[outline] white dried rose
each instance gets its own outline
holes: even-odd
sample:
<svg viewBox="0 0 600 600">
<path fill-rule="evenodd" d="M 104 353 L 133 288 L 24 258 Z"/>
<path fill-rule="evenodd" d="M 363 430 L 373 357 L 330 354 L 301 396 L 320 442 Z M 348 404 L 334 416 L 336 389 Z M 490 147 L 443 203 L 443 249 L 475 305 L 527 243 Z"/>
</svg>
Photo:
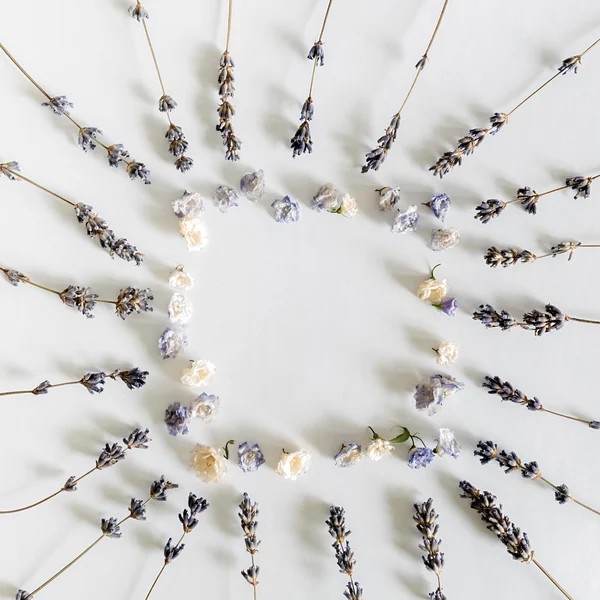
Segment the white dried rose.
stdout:
<svg viewBox="0 0 600 600">
<path fill-rule="evenodd" d="M 169 285 L 173 288 L 180 291 L 187 291 L 192 288 L 194 284 L 193 276 L 184 271 L 183 266 L 178 266 L 171 274 L 169 280 Z"/>
<path fill-rule="evenodd" d="M 378 461 L 385 456 L 389 456 L 394 449 L 394 447 L 389 441 L 382 438 L 377 438 L 371 442 L 371 444 L 366 448 L 366 453 L 369 459 L 376 461 Z"/>
<path fill-rule="evenodd" d="M 219 483 L 227 471 L 227 462 L 225 458 L 223 450 L 200 444 L 196 444 L 191 452 L 190 459 L 190 464 L 198 478 L 206 483 Z"/>
<path fill-rule="evenodd" d="M 460 238 L 459 228 L 448 228 L 444 229 L 432 230 L 430 246 L 433 251 L 440 251 L 452 248 L 458 245 Z"/>
<path fill-rule="evenodd" d="M 194 217 L 185 217 L 180 220 L 180 233 L 185 240 L 189 251 L 198 251 L 206 247 L 208 243 L 208 233 L 206 227 L 201 219 Z"/>
<path fill-rule="evenodd" d="M 182 370 L 180 380 L 183 385 L 190 387 L 203 387 L 209 384 L 213 378 L 216 372 L 216 368 L 213 362 L 209 360 L 199 360 L 197 361 L 190 361 L 190 366 L 187 368 Z"/>
<path fill-rule="evenodd" d="M 431 304 L 440 304 L 447 294 L 448 288 L 446 280 L 439 280 L 431 278 L 420 284 L 417 293 L 418 298 Z"/>
<path fill-rule="evenodd" d="M 191 317 L 193 313 L 193 307 L 191 301 L 183 294 L 178 292 L 173 294 L 168 306 L 168 314 L 169 318 L 172 323 L 186 323 Z"/>
<path fill-rule="evenodd" d="M 341 203 L 339 210 L 340 214 L 348 218 L 353 218 L 358 212 L 358 204 L 355 198 L 351 197 L 347 192 L 342 198 Z"/>
<path fill-rule="evenodd" d="M 457 358 L 457 354 L 458 350 L 456 342 L 445 341 L 440 343 L 437 351 L 436 349 L 437 355 L 436 363 L 443 366 L 449 365 L 455 362 Z"/>
<path fill-rule="evenodd" d="M 292 480 L 296 480 L 307 471 L 310 465 L 311 450 L 302 449 L 292 453 L 282 453 L 277 467 L 277 473 L 287 479 Z"/>
<path fill-rule="evenodd" d="M 208 423 L 212 421 L 219 411 L 220 407 L 220 400 L 218 396 L 206 393 L 202 393 L 190 404 L 190 412 L 194 418 L 199 418 L 204 423 Z"/>
</svg>

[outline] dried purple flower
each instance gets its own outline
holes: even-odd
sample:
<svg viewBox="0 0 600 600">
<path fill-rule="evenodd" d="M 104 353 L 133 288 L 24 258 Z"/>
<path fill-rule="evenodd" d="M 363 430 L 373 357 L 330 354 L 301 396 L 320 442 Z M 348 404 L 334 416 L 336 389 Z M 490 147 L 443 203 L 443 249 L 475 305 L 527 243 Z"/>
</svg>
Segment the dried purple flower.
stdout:
<svg viewBox="0 0 600 600">
<path fill-rule="evenodd" d="M 299 220 L 299 213 L 300 209 L 299 204 L 286 195 L 282 198 L 276 200 L 270 205 L 273 209 L 273 215 L 276 221 L 280 223 L 296 222 Z"/>
<path fill-rule="evenodd" d="M 486 328 L 492 328 L 499 327 L 501 330 L 506 331 L 511 329 L 516 326 L 521 325 L 514 318 L 514 317 L 504 310 L 499 313 L 490 304 L 480 305 L 478 310 L 473 313 L 473 319 L 482 322 Z"/>
<path fill-rule="evenodd" d="M 147 11 L 143 5 L 138 1 L 135 6 L 131 6 L 128 10 L 132 18 L 135 18 L 139 23 L 146 19 L 149 19 L 149 15 Z"/>
<path fill-rule="evenodd" d="M 385 131 L 384 135 L 377 139 L 378 147 L 372 150 L 366 154 L 365 163 L 361 169 L 361 173 L 366 173 L 370 170 L 378 170 L 385 160 L 389 151 L 396 139 L 398 129 L 400 122 L 400 114 L 396 113 L 392 118 L 388 126 Z"/>
<path fill-rule="evenodd" d="M 183 405 L 179 402 L 175 402 L 168 406 L 165 412 L 165 423 L 169 434 L 174 436 L 181 435 L 185 435 L 189 433 L 189 425 L 192 416 L 189 407 Z"/>
<path fill-rule="evenodd" d="M 311 154 L 313 145 L 309 122 L 305 119 L 300 125 L 291 141 L 291 147 L 293 151 L 293 158 L 307 152 Z"/>
<path fill-rule="evenodd" d="M 51 386 L 50 381 L 46 380 L 39 384 L 32 390 L 32 394 L 35 395 L 39 395 L 48 394 L 48 389 L 53 386 Z"/>
<path fill-rule="evenodd" d="M 95 142 L 98 135 L 103 135 L 103 132 L 99 128 L 93 127 L 84 127 L 79 129 L 78 144 L 86 153 L 88 149 L 93 150 L 97 147 Z"/>
<path fill-rule="evenodd" d="M 151 183 L 149 178 L 150 172 L 143 163 L 132 161 L 127 164 L 126 170 L 131 180 L 138 178 L 143 180 L 144 184 L 148 185 Z"/>
<path fill-rule="evenodd" d="M 128 449 L 147 449 L 148 445 L 151 440 L 148 435 L 149 433 L 149 429 L 143 429 L 137 428 L 132 431 L 127 438 L 123 438 L 123 442 Z"/>
<path fill-rule="evenodd" d="M 164 476 L 161 476 L 159 480 L 154 481 L 151 485 L 150 492 L 150 498 L 157 501 L 167 501 L 166 491 L 179 488 L 178 484 L 176 484 L 166 480 Z"/>
<path fill-rule="evenodd" d="M 427 501 L 421 504 L 414 504 L 415 513 L 413 517 L 417 529 L 422 536 L 422 543 L 418 548 L 427 554 L 421 558 L 427 570 L 432 572 L 436 575 L 437 581 L 437 589 L 429 595 L 432 600 L 440 599 L 441 600 L 446 598 L 442 591 L 440 577 L 444 566 L 445 560 L 444 553 L 440 551 L 441 541 L 438 537 L 439 528 L 438 521 L 439 516 L 433 508 L 433 501 L 430 497 Z"/>
<path fill-rule="evenodd" d="M 175 329 L 167 328 L 163 333 L 159 339 L 158 345 L 163 359 L 175 358 L 184 347 L 187 346 L 187 335 L 183 329 Z"/>
<path fill-rule="evenodd" d="M 591 193 L 591 187 L 593 180 L 597 177 L 587 177 L 578 176 L 574 177 L 570 177 L 565 179 L 565 185 L 569 187 L 576 192 L 574 199 L 578 199 L 581 195 L 584 198 L 588 198 Z"/>
<path fill-rule="evenodd" d="M 91 292 L 91 288 L 70 285 L 59 294 L 61 301 L 67 306 L 75 308 L 87 318 L 92 318 L 95 316 L 92 313 L 96 305 L 97 294 Z"/>
<path fill-rule="evenodd" d="M 130 156 L 129 152 L 124 148 L 123 144 L 113 144 L 107 148 L 107 155 L 108 161 L 110 166 L 114 167 L 118 167 L 119 162 L 127 162 L 127 160 Z M 130 173 L 130 178 L 134 180 L 135 176 L 133 178 Z"/>
<path fill-rule="evenodd" d="M 171 96 L 164 94 L 159 100 L 159 112 L 169 112 L 173 110 L 177 107 L 177 103 Z"/>
<path fill-rule="evenodd" d="M 118 443 L 110 444 L 107 443 L 96 461 L 96 468 L 100 470 L 112 466 L 125 458 L 125 453 L 122 447 Z"/>
<path fill-rule="evenodd" d="M 308 54 L 307 58 L 314 61 L 319 66 L 324 66 L 324 54 L 323 43 L 320 39 L 312 46 Z"/>
<path fill-rule="evenodd" d="M 244 536 L 246 551 L 251 555 L 252 561 L 252 565 L 246 570 L 240 573 L 248 583 L 253 586 L 255 590 L 259 582 L 260 567 L 255 564 L 255 556 L 259 551 L 259 547 L 261 543 L 257 538 L 257 533 L 258 523 L 256 519 L 259 512 L 257 503 L 252 503 L 248 494 L 244 493 L 243 498 L 239 506 L 240 510 L 238 514 Z"/>
<path fill-rule="evenodd" d="M 545 312 L 534 310 L 523 315 L 524 329 L 533 330 L 536 336 L 540 336 L 548 332 L 561 329 L 566 321 L 566 316 L 556 306 L 547 303 L 545 307 Z"/>
<path fill-rule="evenodd" d="M 119 525 L 116 518 L 111 517 L 110 519 L 101 519 L 101 528 L 103 536 L 116 539 L 120 538 L 122 535 Z"/>
<path fill-rule="evenodd" d="M 74 107 L 74 104 L 68 101 L 67 96 L 60 96 L 56 97 L 50 98 L 47 102 L 43 102 L 42 106 L 50 108 L 54 114 L 59 115 L 70 115 L 68 109 Z"/>
<path fill-rule="evenodd" d="M 145 504 L 143 501 L 132 498 L 130 504 L 129 511 L 130 517 L 136 520 L 142 520 L 142 521 L 146 520 L 146 513 Z"/>
<path fill-rule="evenodd" d="M 443 222 L 445 219 L 451 205 L 451 200 L 449 196 L 444 193 L 434 195 L 430 201 L 423 204 L 430 208 L 436 218 Z"/>
<path fill-rule="evenodd" d="M 90 394 L 101 393 L 104 389 L 106 374 L 102 372 L 98 372 L 94 373 L 87 373 L 79 382 L 87 389 Z"/>
<path fill-rule="evenodd" d="M 396 217 L 391 227 L 391 232 L 396 233 L 405 234 L 416 230 L 419 219 L 418 209 L 416 205 L 412 205 L 404 212 L 400 212 Z"/>
<path fill-rule="evenodd" d="M 564 59 L 561 65 L 557 70 L 564 75 L 570 72 L 577 74 L 579 66 L 581 65 L 581 55 L 576 55 Z"/>
<path fill-rule="evenodd" d="M 507 204 L 499 200 L 491 199 L 481 203 L 476 209 L 476 215 L 473 217 L 479 220 L 484 224 L 488 223 L 493 218 L 495 218 L 500 215 L 502 211 L 506 208 Z"/>
</svg>

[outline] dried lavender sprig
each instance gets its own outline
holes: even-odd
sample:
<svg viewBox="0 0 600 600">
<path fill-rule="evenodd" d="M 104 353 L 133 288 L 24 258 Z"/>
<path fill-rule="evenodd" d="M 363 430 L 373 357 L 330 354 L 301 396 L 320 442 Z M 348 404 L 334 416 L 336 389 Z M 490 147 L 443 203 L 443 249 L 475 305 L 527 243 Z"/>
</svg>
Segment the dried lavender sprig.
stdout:
<svg viewBox="0 0 600 600">
<path fill-rule="evenodd" d="M 366 173 L 370 170 L 378 170 L 385 160 L 393 144 L 396 139 L 398 127 L 401 119 L 401 114 L 408 100 L 412 93 L 421 74 L 424 69 L 429 58 L 429 52 L 439 29 L 448 4 L 448 0 L 444 0 L 440 14 L 434 30 L 426 49 L 424 53 L 415 66 L 416 72 L 412 82 L 407 92 L 400 108 L 393 116 L 388 127 L 385 131 L 384 135 L 377 140 L 378 147 L 367 153 L 365 163 L 361 169 L 361 173 Z"/>
<path fill-rule="evenodd" d="M 548 332 L 561 329 L 566 322 L 571 321 L 592 324 L 600 324 L 600 320 L 593 320 L 574 317 L 565 314 L 552 304 L 545 304 L 545 312 L 534 310 L 523 315 L 523 321 L 519 322 L 506 311 L 498 312 L 490 304 L 480 305 L 478 310 L 473 313 L 473 319 L 482 322 L 486 328 L 494 328 L 498 327 L 503 330 L 508 330 L 516 326 L 533 331 L 536 336 L 540 336 Z"/>
<path fill-rule="evenodd" d="M 504 268 L 520 263 L 523 264 L 529 264 L 541 259 L 548 257 L 554 258 L 559 255 L 569 253 L 568 260 L 569 262 L 572 258 L 574 251 L 579 248 L 600 248 L 600 244 L 584 244 L 574 241 L 565 241 L 559 243 L 551 248 L 550 252 L 541 255 L 537 255 L 527 250 L 521 250 L 514 248 L 508 248 L 500 249 L 494 246 L 488 248 L 484 256 L 484 259 L 487 265 L 493 268 L 500 266 Z"/>
<path fill-rule="evenodd" d="M 107 377 L 114 380 L 120 379 L 126 384 L 129 389 L 139 389 L 145 385 L 148 372 L 136 367 L 130 370 L 122 371 L 118 369 L 109 374 L 102 372 L 91 372 L 84 375 L 81 379 L 74 381 L 70 381 L 56 384 L 52 384 L 46 379 L 31 390 L 23 390 L 4 392 L 0 392 L 0 396 L 4 396 L 26 394 L 40 395 L 47 394 L 49 389 L 53 388 L 79 384 L 83 385 L 88 391 L 91 394 L 103 392 Z"/>
<path fill-rule="evenodd" d="M 220 67 L 218 76 L 219 92 L 221 102 L 217 110 L 219 118 L 219 122 L 216 126 L 216 131 L 220 132 L 226 149 L 225 156 L 226 160 L 236 161 L 239 160 L 239 153 L 242 143 L 235 134 L 232 126 L 231 117 L 235 115 L 235 111 L 233 107 L 232 102 L 235 91 L 235 78 L 234 74 L 235 64 L 229 52 L 229 47 L 231 35 L 231 30 L 233 10 L 233 0 L 229 0 L 228 5 L 228 13 L 226 47 L 219 64 Z"/>
<path fill-rule="evenodd" d="M 347 600 L 361 600 L 363 591 L 359 583 L 354 580 L 354 569 L 356 562 L 354 558 L 354 554 L 347 539 L 352 531 L 346 529 L 345 516 L 345 511 L 342 507 L 334 506 L 330 506 L 330 518 L 325 522 L 328 526 L 330 534 L 335 540 L 332 546 L 335 551 L 335 556 L 340 573 L 345 573 L 350 580 L 347 584 L 344 594 Z"/>
<path fill-rule="evenodd" d="M 486 224 L 492 219 L 498 217 L 504 210 L 507 206 L 518 202 L 522 205 L 526 212 L 530 214 L 537 214 L 537 204 L 542 197 L 561 191 L 568 189 L 575 191 L 574 199 L 581 197 L 588 198 L 591 193 L 592 182 L 596 179 L 600 177 L 600 173 L 596 175 L 587 177 L 581 176 L 568 177 L 565 181 L 565 185 L 540 193 L 527 186 L 517 189 L 516 197 L 508 201 L 502 201 L 494 199 L 490 199 L 483 202 L 476 208 L 475 218 Z"/>
<path fill-rule="evenodd" d="M 314 113 L 314 104 L 312 96 L 315 75 L 317 66 L 324 66 L 323 36 L 333 0 L 329 0 L 325 16 L 323 22 L 319 38 L 313 45 L 310 50 L 307 58 L 313 61 L 313 65 L 308 95 L 302 106 L 300 117 L 301 124 L 291 140 L 291 147 L 294 158 L 307 152 L 312 153 L 313 145 L 309 122 L 312 120 Z"/>
<path fill-rule="evenodd" d="M 256 519 L 259 512 L 257 503 L 253 503 L 247 493 L 245 493 L 239 506 L 240 510 L 238 516 L 240 519 L 241 527 L 245 537 L 245 544 L 246 550 L 251 556 L 251 566 L 240 573 L 248 583 L 253 586 L 253 598 L 256 600 L 257 596 L 257 588 L 259 581 L 260 567 L 255 564 L 255 556 L 258 552 L 261 541 L 257 539 L 257 534 L 258 523 Z"/>
<path fill-rule="evenodd" d="M 102 535 L 98 538 L 64 567 L 56 573 L 49 579 L 39 586 L 32 592 L 28 592 L 22 589 L 17 590 L 16 598 L 20 600 L 30 600 L 42 590 L 82 558 L 99 543 L 106 538 L 119 539 L 122 534 L 120 530 L 121 525 L 130 519 L 141 521 L 146 521 L 146 506 L 151 500 L 155 500 L 152 493 L 152 490 L 158 482 L 153 482 L 150 495 L 145 501 L 137 500 L 132 497 L 129 508 L 129 514 L 118 522 L 115 518 L 102 519 L 101 524 Z"/>
<path fill-rule="evenodd" d="M 0 271 L 4 273 L 11 284 L 17 287 L 19 283 L 26 283 L 57 295 L 65 305 L 75 308 L 87 318 L 92 318 L 96 315 L 91 312 L 95 309 L 97 303 L 114 304 L 116 314 L 124 320 L 129 314 L 154 311 L 149 303 L 155 298 L 149 288 L 144 289 L 129 287 L 121 290 L 116 300 L 106 300 L 98 299 L 98 295 L 92 292 L 92 288 L 70 285 L 61 292 L 36 283 L 23 274 L 13 269 L 0 267 Z"/>
<path fill-rule="evenodd" d="M 535 564 L 550 581 L 570 600 L 574 600 L 542 566 L 535 558 L 527 534 L 513 524 L 509 517 L 504 513 L 502 505 L 496 503 L 497 497 L 486 491 L 480 491 L 467 481 L 462 481 L 458 484 L 461 491 L 460 497 L 470 500 L 471 507 L 479 514 L 489 530 L 493 532 L 505 546 L 508 552 L 514 559 L 526 564 L 531 563 Z"/>
<path fill-rule="evenodd" d="M 183 528 L 183 533 L 176 544 L 172 546 L 172 538 L 169 538 L 164 548 L 163 554 L 164 558 L 164 562 L 145 598 L 147 600 L 150 596 L 166 567 L 182 553 L 185 546 L 183 542 L 184 537 L 189 533 L 194 530 L 198 522 L 196 517 L 210 507 L 209 503 L 203 498 L 190 493 L 188 497 L 188 508 L 184 509 L 179 515 L 179 520 L 182 524 Z"/>
<path fill-rule="evenodd" d="M 530 398 L 519 389 L 513 387 L 511 383 L 507 381 L 503 381 L 497 376 L 492 377 L 486 376 L 481 386 L 488 389 L 488 394 L 495 394 L 499 395 L 502 401 L 507 401 L 525 406 L 529 411 L 538 411 L 543 412 L 585 424 L 590 428 L 595 429 L 600 429 L 600 421 L 581 419 L 550 410 L 545 408 L 537 397 Z"/>
<path fill-rule="evenodd" d="M 0 510 L 0 515 L 22 512 L 40 505 L 64 492 L 73 492 L 78 490 L 77 484 L 92 473 L 96 471 L 102 470 L 114 465 L 122 460 L 126 457 L 126 453 L 122 446 L 117 443 L 109 444 L 107 443 L 102 450 L 97 459 L 94 467 L 79 477 L 74 476 L 70 476 L 62 487 L 54 493 L 32 504 L 17 509 L 7 510 Z M 130 436 L 134 435 L 141 430 L 135 429 Z M 131 447 L 142 448 L 142 446 L 129 446 Z M 146 442 L 150 440 L 146 436 Z M 145 430 L 146 435 L 149 430 Z"/>
<path fill-rule="evenodd" d="M 563 60 L 556 73 L 508 112 L 496 112 L 489 118 L 490 126 L 486 128 L 471 129 L 467 135 L 459 139 L 455 149 L 444 153 L 429 170 L 433 175 L 441 178 L 454 168 L 461 165 L 464 157 L 470 155 L 478 147 L 488 134 L 495 135 L 507 124 L 510 116 L 518 109 L 560 75 L 572 71 L 576 72 L 575 66 L 579 65 L 583 56 L 599 43 L 600 39 L 597 39 L 580 54 Z"/>
<path fill-rule="evenodd" d="M 573 497 L 568 487 L 564 484 L 557 486 L 545 478 L 539 468 L 537 461 L 525 463 L 515 452 L 503 450 L 499 451 L 497 446 L 494 442 L 482 440 L 478 442 L 474 455 L 478 457 L 482 465 L 487 464 L 493 460 L 497 462 L 500 467 L 504 469 L 506 474 L 516 471 L 520 471 L 523 477 L 527 479 L 538 479 L 550 487 L 555 491 L 555 500 L 561 504 L 571 501 L 593 513 L 600 516 L 600 512 L 577 500 Z"/>
<path fill-rule="evenodd" d="M 189 171 L 193 165 L 193 159 L 186 155 L 189 144 L 181 128 L 173 123 L 169 113 L 177 107 L 177 103 L 166 91 L 154 48 L 150 36 L 147 24 L 149 17 L 148 12 L 139 0 L 136 0 L 136 4 L 129 8 L 129 12 L 132 17 L 142 24 L 160 85 L 162 95 L 159 99 L 158 104 L 158 110 L 166 115 L 169 123 L 169 127 L 165 135 L 165 137 L 169 143 L 169 153 L 176 157 L 174 164 L 177 170 L 183 173 Z"/>
<path fill-rule="evenodd" d="M 414 504 L 415 514 L 412 519 L 416 522 L 416 529 L 421 533 L 423 542 L 419 547 L 427 555 L 422 557 L 423 562 L 427 570 L 432 572 L 436 575 L 437 581 L 437 588 L 434 592 L 430 593 L 430 597 L 434 600 L 448 600 L 442 590 L 441 579 L 441 573 L 445 564 L 444 553 L 440 551 L 441 540 L 437 536 L 439 530 L 439 526 L 437 522 L 439 516 L 433 508 L 433 501 L 430 497 L 427 501 L 421 504 Z"/>
<path fill-rule="evenodd" d="M 143 163 L 137 162 L 133 159 L 127 160 L 131 157 L 121 144 L 106 145 L 97 138 L 104 133 L 97 127 L 85 127 L 76 122 L 70 114 L 68 109 L 73 106 L 65 96 L 51 97 L 31 76 L 20 64 L 1 42 L 0 48 L 21 72 L 38 90 L 48 100 L 41 105 L 48 106 L 55 114 L 64 116 L 78 128 L 78 144 L 86 153 L 88 149 L 94 150 L 98 144 L 107 151 L 109 165 L 115 167 L 122 161 L 126 166 L 126 171 L 131 179 L 141 178 L 146 185 L 151 183 L 149 178 L 150 172 Z"/>
</svg>

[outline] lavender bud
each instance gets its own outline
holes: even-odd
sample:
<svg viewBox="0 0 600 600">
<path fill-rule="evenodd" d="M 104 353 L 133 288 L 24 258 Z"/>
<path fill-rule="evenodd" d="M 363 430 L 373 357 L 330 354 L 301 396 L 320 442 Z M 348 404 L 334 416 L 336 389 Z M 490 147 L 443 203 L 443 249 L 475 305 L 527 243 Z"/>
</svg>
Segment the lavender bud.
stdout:
<svg viewBox="0 0 600 600">
<path fill-rule="evenodd" d="M 154 298 L 152 292 L 149 288 L 141 289 L 128 287 L 120 291 L 116 304 L 116 314 L 124 320 L 128 316 L 133 313 L 152 312 L 153 308 L 149 304 Z"/>
<path fill-rule="evenodd" d="M 106 373 L 100 372 L 96 373 L 88 373 L 81 379 L 80 383 L 87 389 L 90 394 L 101 393 L 104 389 Z"/>
<path fill-rule="evenodd" d="M 97 147 L 96 146 L 95 141 L 98 135 L 103 135 L 102 131 L 95 127 L 84 127 L 79 129 L 78 144 L 86 153 L 88 149 L 93 150 Z"/>
<path fill-rule="evenodd" d="M 324 55 L 323 42 L 317 41 L 311 48 L 308 54 L 307 58 L 311 60 L 315 60 L 316 64 L 319 66 L 324 66 Z"/>
<path fill-rule="evenodd" d="M 59 296 L 62 302 L 67 306 L 75 308 L 87 318 L 91 318 L 95 317 L 92 313 L 96 305 L 97 294 L 91 292 L 91 288 L 70 285 L 66 289 L 61 292 Z"/>
<path fill-rule="evenodd" d="M 59 115 L 69 115 L 68 108 L 74 107 L 74 104 L 68 101 L 67 96 L 57 96 L 59 97 L 50 98 L 47 102 L 43 102 L 42 106 L 50 108 L 54 114 Z"/>
<path fill-rule="evenodd" d="M 150 491 L 150 495 L 153 500 L 160 501 L 166 501 L 167 499 L 166 491 L 172 489 L 176 489 L 179 487 L 178 485 L 165 480 L 164 475 L 158 480 L 154 481 L 151 485 Z"/>
<path fill-rule="evenodd" d="M 46 380 L 37 385 L 31 392 L 35 395 L 40 395 L 47 394 L 48 390 L 51 386 L 50 381 Z"/>
<path fill-rule="evenodd" d="M 116 519 L 111 517 L 110 519 L 101 519 L 101 528 L 102 532 L 105 537 L 119 539 L 122 535 L 120 528 Z"/>
<path fill-rule="evenodd" d="M 129 511 L 131 518 L 138 520 L 146 520 L 146 510 L 143 501 L 132 498 L 130 504 Z"/>
<path fill-rule="evenodd" d="M 122 447 L 116 443 L 111 445 L 107 443 L 96 461 L 96 468 L 100 470 L 111 466 L 124 459 L 126 457 Z"/>
<path fill-rule="evenodd" d="M 182 552 L 185 546 L 183 543 L 173 547 L 171 546 L 172 538 L 169 538 L 164 548 L 164 557 L 165 563 L 169 563 L 176 559 Z"/>
<path fill-rule="evenodd" d="M 474 452 L 474 455 L 478 457 L 482 465 L 488 464 L 490 462 L 497 459 L 498 454 L 498 450 L 497 446 L 494 442 L 490 441 L 479 441 L 477 444 L 477 448 Z"/>
<path fill-rule="evenodd" d="M 153 440 L 148 437 L 149 429 L 142 430 L 139 428 L 135 428 L 132 432 L 127 438 L 123 438 L 123 442 L 128 449 L 148 449 L 148 443 Z"/>
<path fill-rule="evenodd" d="M 160 112 L 169 112 L 173 110 L 177 107 L 177 102 L 173 98 L 168 95 L 164 95 L 159 99 L 159 103 L 158 107 Z"/>
</svg>

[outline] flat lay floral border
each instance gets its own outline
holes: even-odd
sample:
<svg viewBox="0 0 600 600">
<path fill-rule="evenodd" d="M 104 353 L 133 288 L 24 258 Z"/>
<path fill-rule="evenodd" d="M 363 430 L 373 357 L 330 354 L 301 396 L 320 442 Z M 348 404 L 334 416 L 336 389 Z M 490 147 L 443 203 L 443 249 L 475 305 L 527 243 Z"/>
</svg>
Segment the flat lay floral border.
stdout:
<svg viewBox="0 0 600 600">
<path fill-rule="evenodd" d="M 237 186 L 219 185 L 211 200 L 191 190 L 169 200 L 187 251 L 204 251 L 209 245 L 209 232 L 202 215 L 210 203 L 223 214 L 246 202 L 259 203 L 268 195 L 273 220 L 282 226 L 300 222 L 302 211 L 298 198 L 272 195 L 263 169 L 245 174 Z M 443 458 L 456 459 L 461 455 L 461 444 L 451 429 L 440 426 L 437 438 L 427 442 L 409 424 L 394 424 L 395 435 L 383 437 L 378 426 L 365 425 L 363 439 L 347 440 L 330 460 L 333 468 L 350 468 L 362 461 L 380 461 L 393 453 L 404 452 L 409 469 L 424 469 Z M 172 293 L 166 311 L 169 322 L 156 344 L 162 359 L 176 359 L 182 364 L 180 384 L 193 390 L 210 387 L 217 378 L 217 366 L 207 357 L 184 358 L 188 341 L 187 325 L 193 317 L 192 291 L 196 283 L 193 273 L 182 264 L 174 266 L 167 283 Z M 409 235 L 420 226 L 420 212 L 426 209 L 445 226 L 431 230 L 429 248 L 435 252 L 446 252 L 460 244 L 460 229 L 444 225 L 452 213 L 452 200 L 447 193 L 434 194 L 423 209 L 411 204 L 402 210 L 403 194 L 399 187 L 386 186 L 373 190 L 373 200 L 383 214 L 390 213 L 389 227 L 392 234 Z M 97 304 L 109 304 L 123 321 L 132 314 L 152 313 L 154 296 L 150 288 L 123 287 L 116 299 L 102 299 L 88 287 L 69 283 L 65 289 L 54 290 L 20 272 L 17 265 L 0 265 L 8 283 L 16 288 L 34 287 L 53 295 L 88 319 L 96 316 Z M 567 599 L 572 597 L 540 563 L 525 532 L 513 524 L 494 495 L 463 481 L 457 483 L 458 491 L 515 560 L 534 565 Z M 72 201 L 24 175 L 17 160 L 0 163 L 1 184 L 27 183 L 73 208 L 77 220 L 108 255 L 142 266 L 144 256 L 136 247 L 117 235 L 90 205 Z M 150 172 L 146 165 L 132 159 L 121 143 L 105 145 L 100 128 L 83 126 L 69 114 L 74 106 L 65 95 L 51 96 L 0 42 L 0 50 L 45 98 L 42 106 L 73 124 L 78 130 L 77 142 L 84 152 L 103 147 L 111 167 L 123 166 L 131 179 L 150 184 Z M 189 456 L 189 468 L 202 482 L 218 484 L 226 477 L 232 459 L 243 473 L 255 473 L 267 461 L 258 440 L 227 440 L 219 447 L 196 443 Z M 501 132 L 512 114 L 561 76 L 576 76 L 584 58 L 600 41 L 596 40 L 580 53 L 563 59 L 555 74 L 507 112 L 494 112 L 488 127 L 469 130 L 452 151 L 445 152 L 430 169 L 433 175 L 445 177 L 486 139 Z M 235 63 L 230 53 L 235 0 L 229 0 L 225 48 L 217 68 L 217 125 L 228 161 L 239 161 L 242 143 L 234 132 Z M 488 329 L 526 329 L 538 336 L 561 329 L 566 323 L 596 324 L 600 321 L 564 313 L 552 304 L 524 313 L 521 320 L 483 303 L 472 315 Z M 167 92 L 149 30 L 150 11 L 138 0 L 129 10 L 131 17 L 143 28 L 160 86 L 158 111 L 167 117 L 167 151 L 175 158 L 175 170 L 185 173 L 194 166 L 185 134 L 170 118 L 178 103 Z M 37 595 L 106 538 L 120 539 L 122 526 L 129 520 L 146 521 L 148 503 L 167 501 L 167 491 L 180 487 L 161 476 L 152 482 L 146 500 L 132 499 L 126 517 L 101 519 L 101 535 L 56 574 L 30 591 L 16 590 L 15 600 L 28 600 Z M 0 510 L 0 515 L 29 511 L 66 493 L 76 492 L 81 481 L 124 460 L 131 449 L 148 449 L 151 442 L 149 429 L 136 428 L 120 442 L 105 444 L 90 471 L 69 477 L 55 492 L 26 506 Z M 514 451 L 500 450 L 493 441 L 480 440 L 473 451 L 483 466 L 496 461 L 507 473 L 518 472 L 551 488 L 559 505 L 570 503 L 597 516 L 599 511 L 575 497 L 566 484 L 556 484 L 543 476 L 537 461 L 524 462 Z M 589 198 L 596 175 L 567 177 L 563 186 L 539 193 L 527 186 L 519 189 L 511 200 L 488 199 L 476 207 L 475 219 L 486 225 L 501 215 L 509 205 L 520 203 L 527 214 L 536 215 L 541 198 L 570 189 L 577 198 Z M 439 516 L 428 499 L 414 505 L 414 521 L 421 538 L 422 563 L 435 577 L 431 600 L 447 599 L 441 580 L 445 559 L 439 536 Z M 127 370 L 85 373 L 79 380 L 53 383 L 46 379 L 18 390 L 0 390 L 0 396 L 24 395 L 42 396 L 59 387 L 81 385 L 91 395 L 101 394 L 108 380 L 123 382 L 130 391 L 145 387 L 149 373 L 137 367 Z M 325 64 L 324 40 L 327 22 L 335 17 L 334 1 L 326 0 L 322 30 L 306 56 L 312 63 L 309 91 L 300 111 L 300 124 L 290 143 L 294 158 L 313 151 L 311 126 L 315 112 L 313 90 L 316 72 Z M 195 419 L 207 424 L 219 417 L 221 398 L 204 390 L 187 403 L 173 402 L 165 406 L 164 429 L 154 434 L 180 436 L 191 434 Z M 328 519 L 323 519 L 332 540 L 337 569 L 348 578 L 342 593 L 347 600 L 361 600 L 364 594 L 356 574 L 357 563 L 346 526 L 346 511 L 340 506 L 331 506 Z M 437 34 L 452 3 L 444 0 L 428 46 L 415 65 L 416 73 L 400 107 L 374 148 L 366 156 L 362 173 L 380 170 L 396 139 L 402 113 L 427 64 Z M 240 501 L 238 519 L 250 565 L 240 573 L 257 599 L 259 580 L 258 504 L 245 493 Z M 208 500 L 189 492 L 186 507 L 177 515 L 182 529 L 178 542 L 169 537 L 164 547 L 162 562 L 146 596 L 148 600 L 168 567 L 184 551 L 184 540 L 201 522 L 197 518 L 210 508 Z M 490 268 L 526 264 L 567 254 L 570 261 L 576 250 L 599 248 L 600 244 L 562 241 L 538 256 L 528 250 L 490 246 L 483 258 Z M 431 416 L 441 410 L 446 399 L 466 386 L 450 374 L 433 371 L 414 386 L 414 408 Z M 555 412 L 497 376 L 486 376 L 481 387 L 504 401 L 586 425 L 587 429 L 600 430 L 600 421 Z M 454 317 L 459 305 L 446 279 L 437 278 L 444 264 L 434 264 L 414 292 L 416 297 L 447 317 Z M 309 205 L 313 211 L 354 218 L 360 207 L 351 193 L 325 181 L 315 192 Z M 310 471 L 312 448 L 282 448 L 275 472 L 285 480 L 295 481 Z M 451 368 L 460 355 L 456 342 L 441 339 L 430 355 L 439 367 Z"/>
</svg>

